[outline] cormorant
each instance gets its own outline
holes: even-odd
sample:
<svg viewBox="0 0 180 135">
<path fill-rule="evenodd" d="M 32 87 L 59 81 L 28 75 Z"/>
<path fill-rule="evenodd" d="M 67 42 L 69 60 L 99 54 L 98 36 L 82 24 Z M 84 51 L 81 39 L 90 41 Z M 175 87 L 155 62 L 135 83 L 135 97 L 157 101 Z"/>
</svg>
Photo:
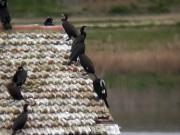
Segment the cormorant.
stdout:
<svg viewBox="0 0 180 135">
<path fill-rule="evenodd" d="M 53 18 L 49 17 L 44 21 L 44 25 L 47 26 L 53 26 L 54 25 L 53 22 Z"/>
<path fill-rule="evenodd" d="M 64 18 L 60 19 L 62 20 L 62 25 L 69 38 L 66 40 L 70 40 L 72 36 L 73 37 L 76 38 L 78 35 L 78 33 L 74 26 L 70 23 L 68 21 L 68 14 L 64 13 L 63 14 Z"/>
<path fill-rule="evenodd" d="M 25 104 L 23 108 L 23 112 L 15 119 L 12 127 L 13 132 L 12 135 L 15 135 L 17 131 L 23 129 L 23 128 L 25 125 L 28 119 L 28 109 L 27 109 L 29 104 Z"/>
<path fill-rule="evenodd" d="M 8 83 L 7 86 L 8 92 L 14 100 L 23 100 L 24 99 L 21 93 L 21 88 L 16 85 L 16 83 L 12 82 Z"/>
<path fill-rule="evenodd" d="M 82 26 L 80 29 L 80 35 L 78 35 L 78 37 L 74 40 L 72 45 L 71 52 L 73 52 L 73 50 L 77 47 L 79 43 L 84 43 L 86 36 L 86 32 L 84 31 L 87 26 Z"/>
<path fill-rule="evenodd" d="M 26 72 L 22 66 L 21 66 L 19 67 L 18 68 L 16 72 L 13 77 L 12 81 L 15 82 L 18 87 L 20 87 L 25 83 L 27 76 L 27 70 Z"/>
<path fill-rule="evenodd" d="M 70 60 L 68 64 L 71 64 L 73 60 L 74 61 L 77 61 L 77 58 L 81 55 L 85 53 L 85 45 L 84 41 L 86 37 L 86 32 L 84 30 L 86 26 L 82 26 L 80 29 L 80 34 L 74 41 L 71 49 L 71 53 L 69 58 Z"/>
<path fill-rule="evenodd" d="M 11 20 L 11 17 L 10 17 L 7 5 L 7 0 L 0 0 L 0 19 L 2 23 L 4 29 L 7 30 L 12 29 L 11 22 L 10 24 Z"/>
<path fill-rule="evenodd" d="M 105 86 L 105 81 L 101 79 L 97 78 L 93 81 L 93 86 L 94 90 L 97 94 L 99 99 L 103 99 L 107 107 L 109 108 L 109 105 L 107 101 L 107 90 Z"/>
<path fill-rule="evenodd" d="M 81 55 L 85 53 L 85 44 L 83 43 L 78 43 L 78 45 L 74 48 L 69 57 L 69 61 L 68 64 L 69 66 L 72 62 L 73 61 L 77 61 L 77 58 Z"/>
<path fill-rule="evenodd" d="M 94 65 L 93 63 L 87 55 L 83 54 L 79 56 L 81 66 L 82 66 L 87 73 L 95 74 L 95 70 Z"/>
</svg>

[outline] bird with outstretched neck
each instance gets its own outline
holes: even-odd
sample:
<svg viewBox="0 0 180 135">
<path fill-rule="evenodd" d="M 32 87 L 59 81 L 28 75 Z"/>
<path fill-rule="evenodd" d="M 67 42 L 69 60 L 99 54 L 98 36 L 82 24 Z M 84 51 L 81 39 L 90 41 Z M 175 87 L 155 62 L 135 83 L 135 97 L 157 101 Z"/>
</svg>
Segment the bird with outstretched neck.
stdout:
<svg viewBox="0 0 180 135">
<path fill-rule="evenodd" d="M 82 26 L 80 29 L 80 33 L 76 39 L 75 37 L 75 41 L 74 39 L 71 49 L 71 51 L 72 53 L 74 49 L 75 50 L 78 46 L 79 43 L 84 43 L 86 38 L 86 34 L 85 29 L 87 26 Z"/>
<path fill-rule="evenodd" d="M 18 130 L 22 130 L 24 127 L 28 119 L 28 108 L 29 104 L 25 104 L 23 108 L 23 112 L 15 119 L 13 124 L 12 129 L 13 130 L 12 135 L 15 135 L 16 134 Z"/>
<path fill-rule="evenodd" d="M 21 67 L 23 66 L 19 66 L 17 70 L 12 79 L 13 82 L 16 83 L 17 86 L 20 87 L 25 83 L 27 76 L 27 71 L 23 69 L 25 68 Z"/>
<path fill-rule="evenodd" d="M 8 30 L 12 29 L 11 22 L 10 24 L 11 20 L 11 19 L 7 5 L 7 0 L 0 0 L 0 19 L 4 29 L 7 30 Z"/>
<path fill-rule="evenodd" d="M 96 74 L 95 76 L 96 77 L 93 81 L 93 86 L 94 90 L 97 94 L 99 99 L 105 100 L 104 101 L 105 103 L 108 108 L 109 108 L 109 105 L 107 99 L 107 90 L 105 85 L 105 81 L 103 79 L 97 78 Z"/>
<path fill-rule="evenodd" d="M 68 36 L 68 37 L 67 41 L 71 39 L 72 37 L 76 38 L 78 35 L 78 33 L 75 27 L 69 22 L 68 21 L 68 14 L 66 13 L 61 14 L 63 15 L 63 18 L 61 19 L 62 23 L 62 25 L 64 29 Z"/>
</svg>

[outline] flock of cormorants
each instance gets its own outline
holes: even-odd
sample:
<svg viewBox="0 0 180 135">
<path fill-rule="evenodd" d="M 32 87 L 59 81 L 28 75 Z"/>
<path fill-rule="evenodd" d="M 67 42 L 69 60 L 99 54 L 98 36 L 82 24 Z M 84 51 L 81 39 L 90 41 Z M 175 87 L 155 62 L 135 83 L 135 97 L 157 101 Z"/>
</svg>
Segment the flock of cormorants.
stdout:
<svg viewBox="0 0 180 135">
<path fill-rule="evenodd" d="M 85 30 L 86 26 L 82 26 L 80 29 L 80 34 L 78 34 L 78 33 L 74 26 L 69 22 L 68 21 L 68 16 L 65 12 L 63 15 L 63 18 L 61 19 L 63 23 L 62 24 L 63 27 L 68 36 L 68 38 L 67 40 L 71 39 L 73 36 L 74 40 L 72 44 L 71 51 L 71 53 L 69 59 L 69 60 L 68 64 L 70 65 L 73 61 L 76 62 L 79 57 L 79 60 L 81 65 L 87 73 L 93 74 L 95 78 L 93 82 L 94 91 L 97 93 L 99 99 L 103 99 L 107 107 L 109 107 L 108 103 L 106 97 L 107 99 L 107 90 L 105 86 L 105 81 L 101 79 L 96 76 L 95 71 L 94 65 L 90 58 L 85 54 L 85 44 L 86 34 Z"/>
<path fill-rule="evenodd" d="M 95 73 L 95 69 L 93 63 L 90 59 L 85 53 L 85 44 L 86 34 L 85 30 L 86 26 L 82 26 L 80 29 L 80 33 L 79 35 L 75 27 L 69 22 L 68 21 L 68 14 L 64 13 L 63 12 L 62 25 L 63 27 L 68 36 L 68 40 L 74 38 L 71 50 L 71 55 L 70 53 L 68 65 L 70 65 L 74 62 L 78 61 L 78 57 L 81 65 L 87 73 L 93 74 L 95 78 L 93 81 L 93 87 L 98 96 L 98 98 L 104 100 L 105 104 L 109 109 L 109 106 L 107 100 L 106 101 L 107 95 L 107 90 L 105 86 L 105 81 L 97 77 Z M 23 112 L 16 118 L 12 127 L 13 132 L 12 135 L 15 135 L 17 131 L 22 129 L 24 126 L 27 120 L 28 116 L 28 111 L 27 106 L 28 108 L 29 103 L 24 99 L 21 93 L 22 86 L 25 82 L 27 77 L 27 72 L 23 67 L 23 66 L 18 67 L 18 68 L 11 81 L 7 86 L 8 92 L 14 100 L 24 100 L 27 102 L 26 103 L 23 108 Z M 11 22 L 10 24 L 11 18 L 8 11 L 7 4 L 7 0 L 0 0 L 0 18 L 4 29 L 7 30 L 12 29 Z M 53 23 L 53 19 L 49 17 L 45 20 L 44 25 L 46 26 L 50 26 L 54 25 Z"/>
</svg>

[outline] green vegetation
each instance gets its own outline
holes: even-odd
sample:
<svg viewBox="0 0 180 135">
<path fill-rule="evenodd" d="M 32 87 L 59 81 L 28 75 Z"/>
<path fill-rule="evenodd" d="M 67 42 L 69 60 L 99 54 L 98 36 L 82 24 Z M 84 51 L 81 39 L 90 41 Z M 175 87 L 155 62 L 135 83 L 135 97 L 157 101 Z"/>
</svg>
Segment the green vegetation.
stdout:
<svg viewBox="0 0 180 135">
<path fill-rule="evenodd" d="M 144 90 L 152 88 L 159 90 L 171 90 L 180 88 L 179 63 L 178 61 L 180 57 L 177 53 L 180 48 L 179 41 L 180 43 L 180 27 L 176 26 L 159 27 L 121 28 L 106 28 L 105 32 L 103 28 L 95 28 L 87 29 L 88 34 L 87 43 L 87 52 L 92 53 L 92 58 L 100 74 L 104 71 L 105 72 L 104 76 L 107 81 L 108 85 L 111 89 L 118 88 L 132 89 L 139 90 Z M 100 57 L 106 57 L 106 61 L 114 65 L 110 66 L 102 61 Z M 154 53 L 158 50 L 161 53 Z M 169 64 L 172 60 L 175 63 Z M 145 62 L 148 60 L 150 62 Z M 138 53 L 136 56 L 136 52 Z M 101 55 L 99 56 L 99 52 Z"/>
<path fill-rule="evenodd" d="M 30 0 L 26 1 L 22 0 L 11 0 L 13 1 L 9 1 L 9 8 L 13 17 L 29 18 L 34 17 L 40 17 L 54 16 L 60 16 L 61 13 L 63 8 L 62 0 Z"/>
<path fill-rule="evenodd" d="M 128 3 L 130 4 L 120 5 L 112 6 L 109 11 L 110 14 L 119 14 L 123 15 L 134 14 L 156 14 L 165 13 L 174 12 L 172 11 L 177 10 L 180 5 L 180 2 L 177 0 L 138 0 L 136 1 Z"/>
<path fill-rule="evenodd" d="M 109 73 L 105 75 L 105 79 L 108 83 L 108 86 L 110 89 L 117 88 L 120 90 L 120 89 L 133 90 L 147 90 L 151 89 L 162 90 L 176 90 L 180 89 L 180 78 L 179 74 L 121 74 L 113 73 Z"/>
<path fill-rule="evenodd" d="M 171 48 L 180 46 L 175 43 L 179 42 L 180 36 L 180 27 L 176 26 L 171 26 L 173 27 L 151 27 L 143 28 L 145 27 L 139 28 L 106 28 L 106 31 L 104 31 L 104 28 L 97 28 L 87 29 L 88 33 L 88 41 L 87 39 L 90 48 L 95 47 L 97 51 L 99 47 L 100 48 L 102 49 L 102 48 L 106 51 L 111 51 L 108 49 L 112 49 L 115 48 L 117 52 L 119 50 L 130 51 L 155 50 L 160 48 L 161 49 L 166 49 L 169 47 Z"/>
<path fill-rule="evenodd" d="M 114 1 L 103 1 L 105 0 L 92 1 L 88 0 L 84 1 L 62 0 L 30 0 L 26 1 L 20 0 L 9 0 L 9 6 L 11 13 L 14 17 L 29 18 L 34 17 L 40 17 L 53 16 L 58 17 L 62 11 L 65 11 L 71 14 L 86 16 L 94 16 L 95 13 L 97 15 L 95 16 L 102 15 L 122 15 L 143 14 L 152 14 L 180 12 L 180 1 L 178 0 L 132 0 L 130 1 L 128 0 L 124 2 L 124 0 Z"/>
</svg>

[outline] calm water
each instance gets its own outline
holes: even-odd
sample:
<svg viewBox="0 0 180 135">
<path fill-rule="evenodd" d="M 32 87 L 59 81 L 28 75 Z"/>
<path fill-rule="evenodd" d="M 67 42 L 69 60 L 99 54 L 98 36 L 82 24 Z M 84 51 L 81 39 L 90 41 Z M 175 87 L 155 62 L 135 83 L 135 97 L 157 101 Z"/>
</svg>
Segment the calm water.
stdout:
<svg viewBox="0 0 180 135">
<path fill-rule="evenodd" d="M 169 133 L 163 132 L 125 132 L 123 133 L 122 131 L 122 135 L 180 135 L 180 132 L 172 132 L 174 133 L 168 132 Z"/>
</svg>

